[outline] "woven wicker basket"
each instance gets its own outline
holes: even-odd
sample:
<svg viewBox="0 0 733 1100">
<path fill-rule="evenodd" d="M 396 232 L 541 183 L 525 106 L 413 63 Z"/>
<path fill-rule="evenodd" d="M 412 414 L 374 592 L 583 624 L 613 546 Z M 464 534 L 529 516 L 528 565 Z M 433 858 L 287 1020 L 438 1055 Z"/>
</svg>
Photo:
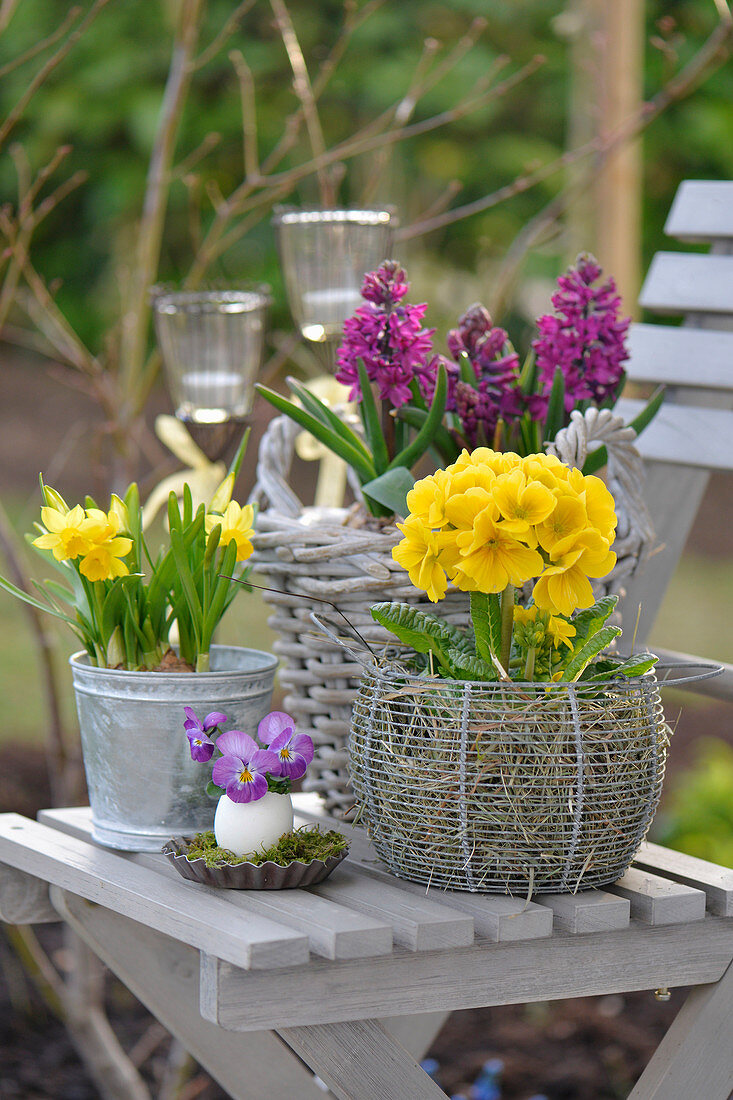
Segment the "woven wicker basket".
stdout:
<svg viewBox="0 0 733 1100">
<path fill-rule="evenodd" d="M 377 667 L 367 672 L 355 704 L 349 746 L 351 777 L 361 816 L 378 854 L 396 876 L 438 887 L 492 893 L 571 892 L 614 882 L 629 865 L 651 822 L 661 792 L 668 736 L 654 675 L 603 685 L 590 682 L 555 686 L 547 693 L 544 684 L 488 684 L 421 678 Z"/>
<path fill-rule="evenodd" d="M 299 729 L 314 739 L 315 757 L 304 782 L 304 789 L 321 793 L 328 811 L 345 814 L 354 804 L 346 763 L 346 745 L 352 710 L 363 667 L 329 639 L 314 632 L 310 612 L 333 614 L 327 603 L 333 603 L 368 642 L 381 645 L 395 640 L 374 622 L 368 609 L 375 603 L 388 600 L 405 601 L 429 610 L 460 626 L 468 623 L 468 597 L 454 590 L 436 606 L 412 587 L 404 570 L 393 561 L 391 551 L 402 536 L 394 525 L 376 530 L 354 525 L 354 509 L 305 509 L 287 482 L 299 427 L 285 416 L 272 419 L 260 445 L 256 485 L 252 498 L 260 506 L 252 561 L 265 584 L 280 591 L 266 593 L 266 600 L 274 610 L 269 624 L 279 636 L 273 648 L 281 659 L 280 684 L 287 690 L 283 705 L 296 720 Z M 613 573 L 599 585 L 599 594 L 618 590 L 647 552 L 652 532 L 637 490 L 641 477 L 639 456 L 631 444 L 634 432 L 606 411 L 589 427 L 587 417 L 577 420 L 556 440 L 556 451 L 564 461 L 581 465 L 591 438 L 605 443 L 609 451 L 609 483 L 619 505 L 618 563 Z"/>
</svg>

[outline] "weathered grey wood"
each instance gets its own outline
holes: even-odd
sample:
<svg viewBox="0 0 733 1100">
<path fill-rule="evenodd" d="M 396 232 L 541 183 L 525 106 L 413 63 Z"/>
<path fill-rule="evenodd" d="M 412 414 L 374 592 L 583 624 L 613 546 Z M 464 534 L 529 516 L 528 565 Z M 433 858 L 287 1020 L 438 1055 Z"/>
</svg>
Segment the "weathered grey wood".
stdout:
<svg viewBox="0 0 733 1100">
<path fill-rule="evenodd" d="M 633 862 L 635 866 L 660 874 L 673 880 L 703 890 L 707 897 L 707 908 L 710 913 L 721 916 L 733 916 L 733 871 L 694 857 L 673 851 L 653 843 L 648 843 L 642 845 Z"/>
<path fill-rule="evenodd" d="M 328 1085 L 340 1100 L 430 1100 L 445 1100 L 445 1093 L 421 1068 L 401 1045 L 391 1038 L 376 1019 L 322 1025 L 277 1029 L 282 1038 Z"/>
<path fill-rule="evenodd" d="M 412 1055 L 416 1060 L 421 1061 L 430 1049 L 435 1039 L 450 1016 L 450 1012 L 440 1011 L 436 1012 L 380 1018 L 380 1022 L 386 1031 Z"/>
<path fill-rule="evenodd" d="M 703 314 L 733 314 L 733 256 L 692 253 L 658 252 L 653 259 L 639 299 L 640 305 L 660 314 L 698 313 Z"/>
<path fill-rule="evenodd" d="M 238 966 L 271 968 L 305 963 L 308 958 L 308 941 L 306 937 L 272 921 L 254 914 L 241 914 L 221 897 L 199 899 L 184 880 L 174 882 L 146 868 L 133 866 L 119 854 L 96 847 L 16 814 L 1 814 L 0 819 L 0 861 L 30 873 L 139 921 L 197 948 L 215 950 Z"/>
<path fill-rule="evenodd" d="M 639 437 L 636 446 L 645 459 L 669 464 L 727 471 L 733 470 L 733 411 L 723 408 L 711 409 L 664 403 L 656 416 Z M 644 402 L 623 398 L 616 404 L 619 414 L 630 420 L 640 411 Z M 672 476 L 672 471 L 667 470 L 667 477 Z"/>
<path fill-rule="evenodd" d="M 541 904 L 551 908 L 554 914 L 554 928 L 575 934 L 617 930 L 629 926 L 630 905 L 628 900 L 599 890 L 589 890 L 573 894 L 538 895 Z"/>
<path fill-rule="evenodd" d="M 730 921 L 709 917 L 693 925 L 672 925 L 656 928 L 635 922 L 623 931 L 573 935 L 556 931 L 553 938 L 476 946 L 444 952 L 409 952 L 399 949 L 390 957 L 376 957 L 365 964 L 359 961 L 329 962 L 313 959 L 308 968 L 272 971 L 268 976 L 259 971 L 244 972 L 210 956 L 202 956 L 201 1009 L 203 1016 L 228 1028 L 247 1030 L 381 1016 L 387 1005 L 390 1015 L 530 1002 L 717 981 L 733 957 L 733 926 Z M 318 987 L 328 991 L 319 1001 L 313 994 Z"/>
<path fill-rule="evenodd" d="M 311 889 L 314 893 L 382 919 L 388 919 L 392 925 L 395 942 L 412 950 L 432 950 L 449 947 L 464 947 L 474 942 L 473 919 L 468 915 L 407 892 L 398 886 L 382 883 L 377 887 L 372 879 L 347 869 L 342 871 L 333 881 L 329 879 Z"/>
<path fill-rule="evenodd" d="M 685 1100 L 692 1097 L 707 1100 L 728 1100 L 733 1087 L 733 964 L 718 983 L 692 990 L 630 1096 L 629 1100 Z"/>
<path fill-rule="evenodd" d="M 704 241 L 720 238 L 733 238 L 733 181 L 687 180 L 680 184 L 665 225 L 665 234 L 681 240 Z"/>
<path fill-rule="evenodd" d="M 607 887 L 607 891 L 628 899 L 632 917 L 653 925 L 692 922 L 705 918 L 706 897 L 703 891 L 680 883 L 676 883 L 646 871 L 632 867 L 615 883 Z"/>
<path fill-rule="evenodd" d="M 716 330 L 642 323 L 631 325 L 628 338 L 629 362 L 625 364 L 628 376 L 632 381 L 672 386 L 727 390 L 733 386 L 733 333 Z"/>
<path fill-rule="evenodd" d="M 47 882 L 11 867 L 0 865 L 0 920 L 12 924 L 26 924 L 55 922 L 60 919 L 49 899 L 49 887 Z"/>
<path fill-rule="evenodd" d="M 149 1010 L 183 1045 L 235 1100 L 253 1100 L 257 1097 L 271 1097 L 275 1100 L 324 1100 L 324 1092 L 314 1083 L 312 1074 L 269 1032 L 238 1034 L 226 1031 L 202 1019 L 198 1010 L 199 956 L 196 950 L 115 913 L 54 887 L 54 897 L 60 913 L 76 932 Z"/>
<path fill-rule="evenodd" d="M 331 821 L 332 825 L 348 836 L 350 843 L 348 866 L 382 884 L 397 885 L 404 892 L 436 902 L 442 906 L 465 913 L 472 918 L 476 935 L 489 941 L 504 941 L 536 938 L 551 935 L 553 919 L 552 911 L 533 902 L 527 902 L 523 899 L 494 895 L 476 895 L 465 892 L 440 890 L 395 878 L 379 860 L 364 830 L 341 822 Z M 294 797 L 297 824 L 305 824 L 324 820 L 317 795 L 299 794 Z"/>
</svg>

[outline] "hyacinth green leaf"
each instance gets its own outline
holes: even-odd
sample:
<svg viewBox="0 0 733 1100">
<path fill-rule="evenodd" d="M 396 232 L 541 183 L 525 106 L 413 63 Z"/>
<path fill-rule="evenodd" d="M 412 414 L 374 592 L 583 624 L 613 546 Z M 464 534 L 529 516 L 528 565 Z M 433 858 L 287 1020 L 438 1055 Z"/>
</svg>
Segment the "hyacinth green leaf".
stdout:
<svg viewBox="0 0 733 1100">
<path fill-rule="evenodd" d="M 380 418 L 371 384 L 363 362 L 360 358 L 357 362 L 357 367 L 361 396 L 359 408 L 366 438 L 371 449 L 373 462 L 378 475 L 384 473 L 388 468 L 390 459 L 387 446 L 382 429 Z"/>
<path fill-rule="evenodd" d="M 476 372 L 467 353 L 464 351 L 459 353 L 458 362 L 461 381 L 475 388 L 478 380 Z"/>
<path fill-rule="evenodd" d="M 497 672 L 492 663 L 488 662 L 477 656 L 464 653 L 450 646 L 446 652 L 450 667 L 452 677 L 459 680 L 480 681 L 495 681 L 499 678 Z"/>
<path fill-rule="evenodd" d="M 596 681 L 601 680 L 612 680 L 618 677 L 638 677 L 653 669 L 659 659 L 656 655 L 648 653 L 634 655 L 621 661 L 612 668 L 599 671 L 591 670 L 587 679 Z"/>
<path fill-rule="evenodd" d="M 445 367 L 441 364 L 438 370 L 435 389 L 430 410 L 423 424 L 414 440 L 391 461 L 389 469 L 402 465 L 410 470 L 415 463 L 430 447 L 441 423 L 444 414 L 447 395 L 447 377 Z"/>
<path fill-rule="evenodd" d="M 367 483 L 362 485 L 362 491 L 365 496 L 388 508 L 390 512 L 402 517 L 406 516 L 408 512 L 406 501 L 407 493 L 413 488 L 415 481 L 414 476 L 404 467 L 397 467 L 386 471 L 380 476 Z"/>
<path fill-rule="evenodd" d="M 456 442 L 448 429 L 441 424 L 435 432 L 432 444 L 445 464 L 455 461 L 457 450 Z M 396 413 L 397 421 L 403 421 L 410 426 L 419 430 L 424 424 L 428 416 L 428 409 L 416 408 L 409 406 L 401 406 Z"/>
<path fill-rule="evenodd" d="M 634 430 L 638 436 L 654 418 L 662 405 L 665 395 L 665 386 L 657 389 L 644 407 L 629 424 Z M 607 447 L 603 445 L 592 452 L 587 458 L 582 470 L 583 475 L 593 474 L 607 464 L 608 458 Z"/>
<path fill-rule="evenodd" d="M 306 410 L 323 423 L 324 427 L 331 429 L 347 443 L 361 452 L 367 461 L 371 461 L 371 454 L 359 436 L 350 428 L 346 422 L 317 397 L 304 385 L 296 379 L 288 377 L 287 382 L 292 392 L 300 401 Z"/>
<path fill-rule="evenodd" d="M 533 349 L 529 350 L 519 375 L 519 384 L 520 388 L 525 395 L 530 395 L 536 393 L 537 371 L 536 357 Z"/>
<path fill-rule="evenodd" d="M 574 645 L 574 649 L 579 649 L 579 643 L 591 636 L 603 626 L 613 612 L 618 602 L 618 595 L 609 595 L 601 598 L 592 606 L 579 612 L 572 621 L 576 631 Z"/>
<path fill-rule="evenodd" d="M 330 429 L 300 406 L 258 383 L 256 390 L 279 411 L 287 415 L 341 458 L 354 469 L 361 482 L 370 481 L 376 476 L 376 471 L 372 462 L 364 457 L 363 451 L 348 443 L 334 430 Z"/>
<path fill-rule="evenodd" d="M 546 442 L 552 441 L 565 422 L 565 408 L 564 404 L 565 394 L 565 382 L 563 373 L 560 367 L 556 367 L 549 400 L 544 432 Z"/>
<path fill-rule="evenodd" d="M 561 682 L 570 682 L 579 679 L 585 669 L 595 657 L 605 649 L 615 638 L 621 634 L 621 627 L 605 626 L 596 632 L 575 652 L 570 657 L 560 679 Z"/>
</svg>

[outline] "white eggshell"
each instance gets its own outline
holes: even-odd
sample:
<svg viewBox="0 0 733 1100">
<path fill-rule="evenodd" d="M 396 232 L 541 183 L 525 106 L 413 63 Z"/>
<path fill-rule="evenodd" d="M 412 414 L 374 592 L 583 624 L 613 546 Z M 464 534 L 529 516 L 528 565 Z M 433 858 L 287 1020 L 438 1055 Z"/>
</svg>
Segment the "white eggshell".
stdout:
<svg viewBox="0 0 733 1100">
<path fill-rule="evenodd" d="M 293 830 L 293 808 L 290 796 L 268 791 L 261 799 L 247 803 L 236 803 L 223 794 L 219 800 L 215 814 L 214 831 L 218 845 L 241 856 L 246 856 L 265 849 L 276 843 L 283 834 Z"/>
</svg>

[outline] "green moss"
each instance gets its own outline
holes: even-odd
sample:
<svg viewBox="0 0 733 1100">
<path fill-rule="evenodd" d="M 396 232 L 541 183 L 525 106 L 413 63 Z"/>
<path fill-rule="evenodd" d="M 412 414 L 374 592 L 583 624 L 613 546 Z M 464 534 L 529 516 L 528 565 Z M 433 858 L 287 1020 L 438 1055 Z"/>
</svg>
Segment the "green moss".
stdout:
<svg viewBox="0 0 733 1100">
<path fill-rule="evenodd" d="M 202 857 L 207 867 L 217 867 L 225 865 L 234 865 L 245 862 L 257 865 L 270 861 L 285 866 L 295 861 L 306 863 L 316 860 L 324 860 L 342 854 L 348 847 L 348 840 L 333 829 L 324 833 L 317 827 L 304 826 L 297 830 L 284 834 L 277 843 L 266 850 L 254 853 L 246 859 L 218 846 L 213 831 L 200 832 L 193 837 L 185 854 L 190 861 Z"/>
</svg>

